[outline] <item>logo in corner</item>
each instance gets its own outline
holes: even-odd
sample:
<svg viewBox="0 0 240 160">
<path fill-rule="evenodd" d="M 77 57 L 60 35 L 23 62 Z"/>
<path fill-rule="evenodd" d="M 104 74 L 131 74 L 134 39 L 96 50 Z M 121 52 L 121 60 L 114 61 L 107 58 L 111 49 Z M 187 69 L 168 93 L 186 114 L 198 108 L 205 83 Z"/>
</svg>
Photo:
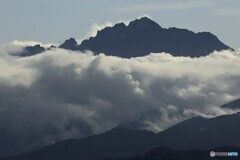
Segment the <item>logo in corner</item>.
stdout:
<svg viewBox="0 0 240 160">
<path fill-rule="evenodd" d="M 217 154 L 213 151 L 211 151 L 210 154 L 211 157 L 215 157 L 216 155 Z"/>
</svg>

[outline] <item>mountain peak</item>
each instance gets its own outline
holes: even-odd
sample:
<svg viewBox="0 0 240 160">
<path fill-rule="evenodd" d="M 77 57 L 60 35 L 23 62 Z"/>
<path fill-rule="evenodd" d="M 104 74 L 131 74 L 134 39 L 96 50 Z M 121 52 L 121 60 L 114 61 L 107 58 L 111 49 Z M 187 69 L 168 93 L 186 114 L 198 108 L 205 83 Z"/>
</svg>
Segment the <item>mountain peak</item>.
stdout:
<svg viewBox="0 0 240 160">
<path fill-rule="evenodd" d="M 135 29 L 133 30 L 147 28 L 153 29 L 151 28 L 161 28 L 161 26 L 160 25 L 149 18 L 147 17 L 143 17 L 141 18 L 140 18 L 130 22 L 128 26 L 128 27 L 130 30 Z"/>
<path fill-rule="evenodd" d="M 103 53 L 107 55 L 116 56 L 124 58 L 138 57 L 145 56 L 151 53 L 160 53 L 165 52 L 169 53 L 174 56 L 197 57 L 205 56 L 215 51 L 226 50 L 231 48 L 223 43 L 214 35 L 209 32 L 196 33 L 192 31 L 186 29 L 172 28 L 163 28 L 158 24 L 152 20 L 147 17 L 143 17 L 130 22 L 127 26 L 123 23 L 119 23 L 111 27 L 107 27 L 99 31 L 95 37 L 90 37 L 89 39 L 85 39 L 80 45 L 73 45 L 73 47 L 65 48 L 66 49 L 85 51 L 88 50 L 92 51 L 97 54 L 99 53 Z"/>
<path fill-rule="evenodd" d="M 11 54 L 13 55 L 22 57 L 26 57 L 36 55 L 45 51 L 47 50 L 39 44 L 37 44 L 33 46 L 27 46 L 23 48 L 23 51 L 16 53 Z"/>
<path fill-rule="evenodd" d="M 77 41 L 73 38 L 69 38 L 69 39 L 64 42 L 64 43 L 59 46 L 59 48 L 67 49 L 76 50 L 77 50 L 78 46 Z"/>
</svg>

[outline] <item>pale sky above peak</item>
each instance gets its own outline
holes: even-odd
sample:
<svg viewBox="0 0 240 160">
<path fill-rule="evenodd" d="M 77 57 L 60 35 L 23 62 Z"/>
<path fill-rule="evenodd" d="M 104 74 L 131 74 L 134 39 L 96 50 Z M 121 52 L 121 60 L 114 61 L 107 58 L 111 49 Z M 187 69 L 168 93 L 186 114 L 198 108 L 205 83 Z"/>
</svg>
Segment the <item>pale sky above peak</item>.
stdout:
<svg viewBox="0 0 240 160">
<path fill-rule="evenodd" d="M 216 35 L 222 42 L 234 48 L 240 48 L 240 23 L 239 19 L 240 15 L 240 0 L 234 0 L 229 1 L 223 0 L 174 0 L 170 1 L 164 0 L 151 0 L 147 1 L 143 0 L 123 0 L 119 1 L 113 0 L 31 0 L 0 0 L 0 20 L 1 18 L 0 33 L 1 37 L 0 44 L 15 40 L 26 41 L 40 41 L 44 43 L 54 43 L 59 44 L 69 37 L 73 37 L 80 40 L 89 36 L 93 29 L 93 27 L 101 29 L 105 25 L 113 24 L 120 21 L 126 21 L 133 20 L 143 15 L 148 15 L 163 27 L 174 27 L 190 29 L 195 32 L 209 31 Z"/>
</svg>

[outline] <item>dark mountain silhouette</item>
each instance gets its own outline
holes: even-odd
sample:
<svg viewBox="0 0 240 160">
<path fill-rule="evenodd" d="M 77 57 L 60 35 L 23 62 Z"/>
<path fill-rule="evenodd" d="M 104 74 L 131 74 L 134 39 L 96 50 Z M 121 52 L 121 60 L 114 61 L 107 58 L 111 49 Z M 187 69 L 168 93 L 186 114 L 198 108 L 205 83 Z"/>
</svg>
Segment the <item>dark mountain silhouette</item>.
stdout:
<svg viewBox="0 0 240 160">
<path fill-rule="evenodd" d="M 220 107 L 224 108 L 235 109 L 240 109 L 240 99 L 236 99 L 238 100 L 235 100 L 226 104 L 225 104 Z"/>
<path fill-rule="evenodd" d="M 240 142 L 240 137 L 239 139 L 240 132 L 240 128 L 239 124 L 240 120 L 240 113 L 236 113 L 238 114 L 220 116 L 215 118 L 207 119 L 201 117 L 197 117 L 187 120 L 159 133 L 158 134 L 158 141 L 167 146 L 178 149 L 194 149 L 192 148 L 201 149 L 206 149 L 213 148 L 226 145 L 233 146 L 239 146 Z"/>
<path fill-rule="evenodd" d="M 46 49 L 49 50 L 57 48 L 56 46 L 52 45 Z"/>
<path fill-rule="evenodd" d="M 149 150 L 149 149 L 153 149 L 151 143 L 155 135 L 154 133 L 146 131 L 131 130 L 127 129 L 120 128 L 116 128 L 102 134 L 85 138 L 79 140 L 71 139 L 73 140 L 68 140 L 58 143 L 54 145 L 48 146 L 40 150 L 26 154 L 15 156 L 9 159 L 18 160 L 51 160 L 55 159 L 60 160 L 95 160 L 110 157 L 132 156 L 143 153 Z"/>
<path fill-rule="evenodd" d="M 157 147 L 166 146 L 176 149 L 186 150 L 193 149 L 208 149 L 223 146 L 239 146 L 240 142 L 240 127 L 239 123 L 240 119 L 240 114 L 235 114 L 231 115 L 225 115 L 210 119 L 200 118 L 202 117 L 196 117 L 182 122 L 162 132 L 155 134 L 151 132 L 140 130 L 135 130 L 120 128 L 116 128 L 101 134 L 77 140 L 75 139 L 60 142 L 50 146 L 48 146 L 36 151 L 12 157 L 11 160 L 53 160 L 51 159 L 66 160 L 70 159 L 73 160 L 99 160 L 104 158 L 125 157 L 130 157 L 142 154 Z"/>
<path fill-rule="evenodd" d="M 23 51 L 17 53 L 13 53 L 10 55 L 13 55 L 21 57 L 27 57 L 36 55 L 44 52 L 48 50 L 51 50 L 57 48 L 56 46 L 52 45 L 50 47 L 46 48 L 43 47 L 39 44 L 38 44 L 34 46 L 27 46 L 23 48 Z"/>
<path fill-rule="evenodd" d="M 183 150 L 174 150 L 170 148 L 166 147 L 160 147 L 146 153 L 141 156 L 137 156 L 128 158 L 115 158 L 103 159 L 106 160 L 222 160 L 239 159 L 239 156 L 235 157 L 211 157 L 210 154 L 211 151 L 218 152 L 236 152 L 240 153 L 240 148 L 234 147 L 224 147 L 208 150 L 187 150 L 189 151 Z"/>
<path fill-rule="evenodd" d="M 162 28 L 159 24 L 146 17 L 142 17 L 144 18 L 137 19 L 131 22 L 127 26 L 123 23 L 119 23 L 111 27 L 107 27 L 99 31 L 96 36 L 82 41 L 80 46 L 74 38 L 69 39 L 59 46 L 59 48 L 76 51 L 83 51 L 90 50 L 96 53 L 103 53 L 107 55 L 116 56 L 125 58 L 145 56 L 151 53 L 155 53 L 166 52 L 171 54 L 174 56 L 185 56 L 196 57 L 205 56 L 209 54 L 214 51 L 217 51 L 229 49 L 232 50 L 230 47 L 224 44 L 214 35 L 209 32 L 203 32 L 195 33 L 186 29 L 172 28 Z M 45 48 L 39 45 L 25 47 L 23 52 L 16 54 L 23 57 L 32 56 L 43 52 L 50 49 L 57 48 L 54 46 L 47 48 Z"/>
<path fill-rule="evenodd" d="M 105 53 L 106 55 L 110 55 L 127 58 L 134 57 L 144 56 L 153 53 L 167 52 L 175 56 L 185 56 L 196 57 L 205 56 L 214 51 L 218 51 L 228 49 L 232 49 L 220 41 L 219 41 L 217 37 L 209 32 L 205 32 L 195 33 L 186 29 L 170 28 L 169 29 L 163 28 L 155 22 L 150 19 L 145 17 L 133 21 L 127 26 L 123 23 L 119 23 L 112 27 L 107 27 L 102 30 L 98 31 L 96 37 L 92 37 L 88 39 L 83 41 L 80 45 L 77 45 L 76 41 L 72 38 L 64 42 L 60 47 L 61 48 L 84 51 L 85 50 L 90 50 L 96 53 Z"/>
<path fill-rule="evenodd" d="M 133 121 L 129 121 L 131 122 L 124 122 L 118 125 L 117 127 L 120 128 L 132 129 L 137 130 L 144 130 L 144 128 L 148 127 L 146 126 L 148 125 L 140 122 Z"/>
<path fill-rule="evenodd" d="M 41 53 L 45 51 L 45 48 L 38 44 L 34 46 L 28 46 L 24 48 L 22 52 L 15 54 L 22 57 L 26 57 L 35 55 Z"/>
<path fill-rule="evenodd" d="M 75 51 L 78 50 L 79 50 L 79 45 L 78 45 L 76 40 L 73 38 L 69 38 L 71 39 L 66 40 L 64 43 L 59 46 L 59 48 L 61 48 Z"/>
<path fill-rule="evenodd" d="M 21 153 L 19 152 L 18 151 L 18 150 L 16 146 L 14 147 L 13 147 L 16 143 L 16 139 L 10 136 L 4 129 L 0 129 L 0 155 L 12 155 L 14 153 Z"/>
</svg>

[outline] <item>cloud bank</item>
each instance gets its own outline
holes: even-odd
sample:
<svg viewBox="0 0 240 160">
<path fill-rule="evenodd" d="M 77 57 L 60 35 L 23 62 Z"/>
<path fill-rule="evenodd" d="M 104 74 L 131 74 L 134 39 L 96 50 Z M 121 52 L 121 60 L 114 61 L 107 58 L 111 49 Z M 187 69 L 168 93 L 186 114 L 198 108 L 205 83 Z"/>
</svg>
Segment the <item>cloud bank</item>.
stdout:
<svg viewBox="0 0 240 160">
<path fill-rule="evenodd" d="M 219 106 L 227 102 L 240 97 L 240 56 L 239 52 L 224 51 L 220 52 L 215 52 L 208 56 L 199 58 L 178 57 L 174 57 L 166 53 L 157 54 L 153 54 L 143 57 L 127 59 L 89 53 L 84 53 L 68 51 L 60 49 L 56 49 L 34 56 L 24 58 L 14 57 L 7 54 L 14 46 L 9 48 L 0 47 L 0 137 L 7 137 L 14 141 L 14 145 L 25 150 L 43 145 L 50 144 L 63 139 L 83 137 L 89 135 L 99 133 L 123 123 L 134 122 L 141 124 L 146 128 L 157 132 L 167 128 L 185 119 L 199 115 L 209 117 L 236 112 L 235 111 L 219 108 Z"/>
</svg>

